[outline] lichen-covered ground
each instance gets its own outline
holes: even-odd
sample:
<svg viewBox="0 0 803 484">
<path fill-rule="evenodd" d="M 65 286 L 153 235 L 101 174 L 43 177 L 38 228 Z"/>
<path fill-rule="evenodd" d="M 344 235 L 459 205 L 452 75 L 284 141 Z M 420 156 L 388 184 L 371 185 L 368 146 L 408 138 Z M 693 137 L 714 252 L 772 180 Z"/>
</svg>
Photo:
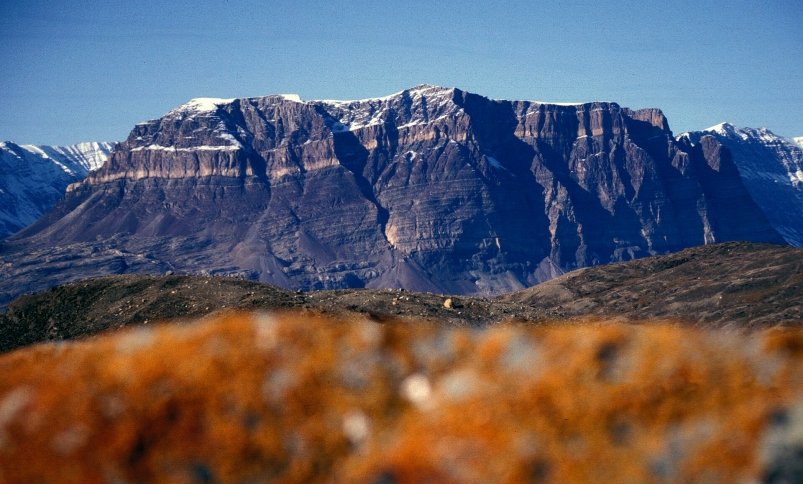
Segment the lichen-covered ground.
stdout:
<svg viewBox="0 0 803 484">
<path fill-rule="evenodd" d="M 76 342 L 39 344 L 0 356 L 0 482 L 429 482 L 745 482 L 760 480 L 794 482 L 800 475 L 803 450 L 803 330 L 767 329 L 746 333 L 724 330 L 707 331 L 664 324 L 636 325 L 608 324 L 601 321 L 545 326 L 501 325 L 478 330 L 424 324 L 325 319 L 308 314 L 231 313 L 180 326 L 137 327 Z"/>
</svg>

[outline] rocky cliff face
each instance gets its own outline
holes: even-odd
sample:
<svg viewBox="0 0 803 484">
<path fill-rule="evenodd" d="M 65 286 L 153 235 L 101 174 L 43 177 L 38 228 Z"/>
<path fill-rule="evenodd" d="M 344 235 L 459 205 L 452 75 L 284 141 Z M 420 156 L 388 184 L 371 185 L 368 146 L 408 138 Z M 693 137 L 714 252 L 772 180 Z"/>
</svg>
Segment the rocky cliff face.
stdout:
<svg viewBox="0 0 803 484">
<path fill-rule="evenodd" d="M 0 148 L 0 240 L 32 223 L 53 206 L 62 198 L 68 185 L 79 181 L 88 175 L 90 171 L 99 168 L 106 159 L 113 148 L 112 144 L 95 142 L 64 146 L 50 146 L 20 145 L 10 142 L 2 142 Z"/>
<path fill-rule="evenodd" d="M 712 137 L 720 144 L 728 148 L 737 167 L 747 190 L 765 214 L 771 224 L 784 238 L 788 243 L 797 246 L 803 246 L 803 150 L 796 142 L 777 135 L 767 129 L 737 128 L 728 123 L 723 123 L 699 132 L 684 133 L 679 136 L 680 140 L 697 144 L 705 137 Z"/>
<path fill-rule="evenodd" d="M 729 152 L 712 137 L 701 141 L 675 140 L 662 113 L 656 109 L 634 110 L 603 102 L 566 106 L 524 101 L 497 101 L 463 91 L 424 85 L 383 98 L 354 101 L 304 101 L 290 95 L 243 99 L 196 99 L 155 120 L 139 124 L 99 171 L 71 188 L 61 205 L 2 247 L 5 275 L 16 277 L 16 291 L 102 273 L 169 267 L 179 271 L 236 274 L 289 287 L 310 289 L 348 287 L 395 287 L 438 292 L 491 294 L 529 286 L 573 268 L 674 251 L 691 246 L 728 240 L 783 241 L 747 193 Z M 60 260 L 101 253 L 97 263 L 84 264 L 81 273 L 55 271 L 39 262 L 57 246 Z"/>
</svg>

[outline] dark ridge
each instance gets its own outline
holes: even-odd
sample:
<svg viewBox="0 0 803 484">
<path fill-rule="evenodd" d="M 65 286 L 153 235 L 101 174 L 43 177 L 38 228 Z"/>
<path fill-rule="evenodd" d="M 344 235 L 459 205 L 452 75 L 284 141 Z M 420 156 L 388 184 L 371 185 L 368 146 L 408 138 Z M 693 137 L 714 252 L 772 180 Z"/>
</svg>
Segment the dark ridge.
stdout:
<svg viewBox="0 0 803 484">
<path fill-rule="evenodd" d="M 460 326 L 482 326 L 509 321 L 537 323 L 592 317 L 618 318 L 631 321 L 670 320 L 683 324 L 750 329 L 778 325 L 798 326 L 803 322 L 803 249 L 765 244 L 728 243 L 687 249 L 679 253 L 578 270 L 538 286 L 496 298 L 454 296 L 393 290 L 350 289 L 308 292 L 292 292 L 275 286 L 228 277 L 124 275 L 92 279 L 56 287 L 44 292 L 17 298 L 0 317 L 0 350 L 5 351 L 43 341 L 74 339 L 133 325 L 190 319 L 225 310 L 274 310 L 297 309 L 319 313 L 356 315 L 381 322 L 404 319 Z"/>
<path fill-rule="evenodd" d="M 798 325 L 803 322 L 803 249 L 777 245 L 734 242 L 693 248 L 673 254 L 578 270 L 528 289 L 502 296 L 501 300 L 552 309 L 567 317 L 583 315 L 607 315 L 624 316 L 629 319 L 670 318 L 703 325 L 743 327 L 759 327 L 771 325 Z"/>
</svg>

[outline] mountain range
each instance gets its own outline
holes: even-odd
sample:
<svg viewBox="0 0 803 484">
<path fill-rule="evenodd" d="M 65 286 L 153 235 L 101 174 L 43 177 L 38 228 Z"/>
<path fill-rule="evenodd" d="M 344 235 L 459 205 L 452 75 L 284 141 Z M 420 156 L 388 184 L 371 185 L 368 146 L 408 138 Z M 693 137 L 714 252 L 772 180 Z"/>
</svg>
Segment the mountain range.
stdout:
<svg viewBox="0 0 803 484">
<path fill-rule="evenodd" d="M 698 144 L 703 136 L 712 136 L 731 152 L 733 160 L 748 191 L 767 217 L 770 223 L 784 238 L 790 244 L 803 247 L 803 150 L 797 141 L 787 139 L 776 135 L 767 129 L 737 128 L 728 123 L 723 123 L 699 132 L 684 133 L 678 137 Z"/>
<path fill-rule="evenodd" d="M 725 125 L 674 137 L 666 118 L 659 109 L 632 110 L 609 102 L 562 105 L 529 101 L 498 101 L 457 89 L 422 85 L 386 97 L 351 101 L 304 101 L 294 94 L 235 99 L 196 98 L 157 119 L 136 125 L 126 141 L 119 144 L 102 167 L 67 188 L 66 196 L 48 213 L 0 245 L 0 305 L 19 294 L 83 278 L 107 274 L 177 272 L 238 276 L 291 288 L 330 289 L 349 287 L 398 288 L 460 294 L 497 294 L 531 286 L 577 268 L 678 251 L 687 247 L 733 240 L 801 244 L 801 147 L 766 130 L 741 130 Z"/>
<path fill-rule="evenodd" d="M 7 141 L 0 143 L 0 210 L 0 239 L 18 231 L 36 220 L 63 198 L 67 186 L 83 179 L 93 170 L 98 169 L 108 157 L 114 147 L 112 143 L 96 142 L 89 142 L 66 146 L 20 145 Z"/>
</svg>

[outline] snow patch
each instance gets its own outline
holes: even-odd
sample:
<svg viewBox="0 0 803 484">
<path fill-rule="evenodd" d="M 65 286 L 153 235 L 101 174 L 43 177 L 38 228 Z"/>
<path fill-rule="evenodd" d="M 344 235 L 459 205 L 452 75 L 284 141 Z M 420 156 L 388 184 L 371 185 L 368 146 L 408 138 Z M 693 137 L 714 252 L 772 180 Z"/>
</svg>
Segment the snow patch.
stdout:
<svg viewBox="0 0 803 484">
<path fill-rule="evenodd" d="M 61 168 L 65 173 L 72 174 L 80 174 L 98 169 L 106 160 L 113 149 L 113 145 L 109 143 L 97 142 L 85 142 L 77 144 L 64 146 L 30 145 L 20 145 L 18 146 L 35 156 L 50 161 Z"/>
<path fill-rule="evenodd" d="M 710 127 L 703 130 L 705 132 L 714 132 L 719 134 L 726 135 L 733 133 L 736 129 L 734 126 L 727 122 L 723 122 Z"/>
<path fill-rule="evenodd" d="M 382 102 L 391 100 L 407 93 L 413 98 L 420 97 L 423 95 L 430 95 L 428 96 L 448 94 L 455 89 L 439 86 L 423 84 L 409 89 L 402 90 L 386 96 L 380 97 L 368 98 L 352 100 L 333 100 L 329 99 L 323 100 L 313 100 L 308 102 L 320 103 L 344 107 L 353 104 L 359 104 L 375 102 Z"/>
<path fill-rule="evenodd" d="M 416 120 L 418 121 L 414 121 L 404 124 L 398 126 L 397 129 L 405 129 L 410 127 L 422 125 L 426 124 L 426 123 L 420 120 Z"/>
<path fill-rule="evenodd" d="M 227 99 L 221 98 L 194 98 L 169 113 L 185 113 L 189 112 L 193 113 L 212 112 L 216 111 L 221 105 L 229 104 L 236 100 L 233 98 Z"/>
<path fill-rule="evenodd" d="M 764 144 L 771 145 L 778 145 L 787 144 L 795 148 L 800 148 L 799 142 L 794 139 L 788 139 L 777 135 L 767 128 L 738 128 L 726 121 L 702 130 L 702 133 L 711 133 L 730 138 L 738 138 L 744 141 L 760 141 Z M 683 137 L 692 138 L 693 133 L 686 132 L 679 135 L 676 139 Z M 799 138 L 802 142 L 803 138 Z"/>
<path fill-rule="evenodd" d="M 509 171 L 505 166 L 494 157 L 486 155 L 486 158 L 490 166 L 496 169 L 500 170 Z"/>
<path fill-rule="evenodd" d="M 169 151 L 182 152 L 205 151 L 235 151 L 241 149 L 242 145 L 234 145 L 212 146 L 207 145 L 181 148 L 177 148 L 173 146 L 165 146 L 152 144 L 147 146 L 133 148 L 129 151 L 136 152 L 145 150 L 152 151 Z"/>
<path fill-rule="evenodd" d="M 228 132 L 223 132 L 217 131 L 217 137 L 224 140 L 229 142 L 230 146 L 234 146 L 242 149 L 242 146 L 235 136 Z"/>
<path fill-rule="evenodd" d="M 594 102 L 561 102 L 541 101 L 533 100 L 532 103 L 541 104 L 560 106 L 581 106 L 581 105 L 593 103 Z"/>
</svg>

